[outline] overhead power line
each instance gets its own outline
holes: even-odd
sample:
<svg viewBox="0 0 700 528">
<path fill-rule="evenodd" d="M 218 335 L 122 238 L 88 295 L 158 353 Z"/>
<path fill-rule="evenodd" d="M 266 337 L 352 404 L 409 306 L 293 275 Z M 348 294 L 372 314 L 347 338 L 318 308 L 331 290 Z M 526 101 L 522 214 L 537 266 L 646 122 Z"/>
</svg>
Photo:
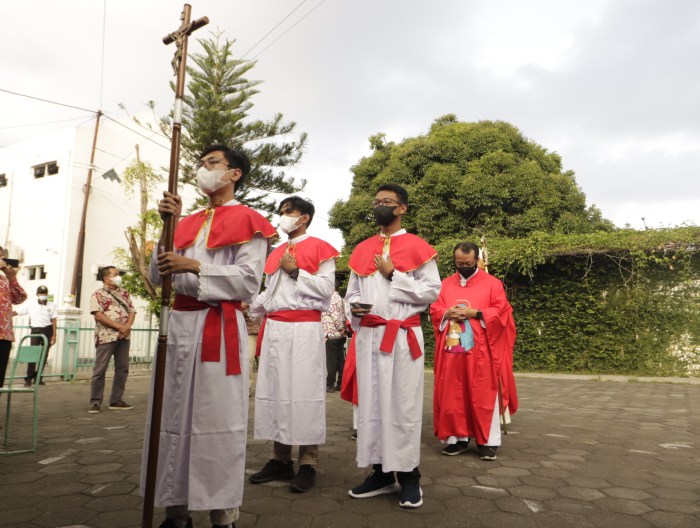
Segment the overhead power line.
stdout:
<svg viewBox="0 0 700 528">
<path fill-rule="evenodd" d="M 93 114 L 97 114 L 97 111 L 63 103 L 55 101 L 32 96 L 0 88 L 0 92 L 2 92 L 18 96 L 40 101 L 51 104 L 62 106 L 79 110 L 92 113 Z"/>
<path fill-rule="evenodd" d="M 53 121 L 37 123 L 19 125 L 15 125 L 0 127 L 0 130 L 12 129 L 30 127 L 48 125 L 67 122 L 79 120 L 84 119 L 84 115 L 80 117 L 76 117 L 68 119 Z"/>
<path fill-rule="evenodd" d="M 314 11 L 323 4 L 327 0 L 322 0 L 302 17 L 286 30 L 279 36 L 249 60 L 254 60 L 278 41 L 307 17 Z"/>
<path fill-rule="evenodd" d="M 250 48 L 243 54 L 241 58 L 242 60 L 266 38 L 304 4 L 308 0 L 303 0 L 295 7 L 279 22 L 270 30 L 262 37 Z"/>
</svg>

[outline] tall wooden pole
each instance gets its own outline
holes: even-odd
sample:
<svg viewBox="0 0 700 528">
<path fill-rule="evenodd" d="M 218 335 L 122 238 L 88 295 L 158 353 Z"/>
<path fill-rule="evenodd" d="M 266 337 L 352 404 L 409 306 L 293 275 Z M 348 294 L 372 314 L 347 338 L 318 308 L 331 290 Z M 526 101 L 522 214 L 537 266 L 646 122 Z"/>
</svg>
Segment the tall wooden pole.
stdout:
<svg viewBox="0 0 700 528">
<path fill-rule="evenodd" d="M 82 288 L 82 271 L 84 258 L 86 221 L 89 197 L 91 192 L 91 183 L 94 165 L 94 161 L 100 120 L 102 114 L 101 110 L 98 110 L 96 120 L 89 168 L 84 193 L 85 193 L 78 237 L 77 249 L 70 292 L 74 299 L 76 308 L 80 306 L 80 299 Z"/>
<path fill-rule="evenodd" d="M 167 347 L 168 326 L 172 288 L 171 275 L 163 277 L 161 295 L 161 306 L 158 345 L 155 360 L 148 452 L 142 524 L 143 528 L 152 528 L 158 458 Z M 182 24 L 177 30 L 163 38 L 164 44 L 176 43 L 177 49 L 172 63 L 177 77 L 176 84 L 176 94 L 173 112 L 173 120 L 168 188 L 168 193 L 177 194 L 177 187 L 180 153 L 182 110 L 185 82 L 188 35 L 210 22 L 206 16 L 190 23 L 191 9 L 190 4 L 185 4 L 181 16 Z M 177 219 L 170 216 L 165 219 L 162 239 L 165 245 L 158 248 L 159 252 L 173 252 L 173 239 L 175 226 Z"/>
</svg>

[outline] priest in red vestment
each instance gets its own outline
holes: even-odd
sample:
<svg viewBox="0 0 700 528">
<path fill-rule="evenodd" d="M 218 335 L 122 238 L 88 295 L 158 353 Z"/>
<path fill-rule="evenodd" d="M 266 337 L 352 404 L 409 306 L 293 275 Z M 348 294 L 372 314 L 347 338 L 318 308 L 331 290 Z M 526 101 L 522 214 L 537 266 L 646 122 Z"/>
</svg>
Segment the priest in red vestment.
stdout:
<svg viewBox="0 0 700 528">
<path fill-rule="evenodd" d="M 440 294 L 430 311 L 436 337 L 434 364 L 435 377 L 434 390 L 434 433 L 446 446 L 441 453 L 445 455 L 457 455 L 467 450 L 470 439 L 475 439 L 479 455 L 482 460 L 495 460 L 497 448 L 501 445 L 500 416 L 506 418 L 517 411 L 518 403 L 512 368 L 512 357 L 516 334 L 511 306 L 508 302 L 502 282 L 478 267 L 479 247 L 469 242 L 461 242 L 455 246 L 453 254 L 456 273 L 443 280 Z"/>
</svg>

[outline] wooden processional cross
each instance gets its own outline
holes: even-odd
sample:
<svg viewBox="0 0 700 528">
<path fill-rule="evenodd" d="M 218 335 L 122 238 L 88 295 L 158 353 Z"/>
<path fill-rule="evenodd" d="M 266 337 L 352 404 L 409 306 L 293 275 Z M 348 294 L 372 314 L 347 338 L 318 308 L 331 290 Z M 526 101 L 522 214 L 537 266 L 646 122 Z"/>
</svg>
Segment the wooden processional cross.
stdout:
<svg viewBox="0 0 700 528">
<path fill-rule="evenodd" d="M 157 470 L 162 407 L 167 346 L 168 325 L 172 287 L 172 277 L 168 275 L 162 279 L 160 322 L 157 352 L 155 359 L 154 377 L 145 488 L 142 527 L 151 528 L 153 520 L 156 476 Z M 209 18 L 203 17 L 191 22 L 191 6 L 185 3 L 181 16 L 182 23 L 179 28 L 162 39 L 165 45 L 176 43 L 176 50 L 172 63 L 176 78 L 176 94 L 173 112 L 173 118 L 169 172 L 168 192 L 176 195 L 179 166 L 182 119 L 182 111 L 185 82 L 187 50 L 187 42 L 190 34 L 209 23 Z M 176 219 L 170 216 L 165 219 L 163 235 L 165 246 L 160 251 L 173 252 L 173 238 Z"/>
</svg>

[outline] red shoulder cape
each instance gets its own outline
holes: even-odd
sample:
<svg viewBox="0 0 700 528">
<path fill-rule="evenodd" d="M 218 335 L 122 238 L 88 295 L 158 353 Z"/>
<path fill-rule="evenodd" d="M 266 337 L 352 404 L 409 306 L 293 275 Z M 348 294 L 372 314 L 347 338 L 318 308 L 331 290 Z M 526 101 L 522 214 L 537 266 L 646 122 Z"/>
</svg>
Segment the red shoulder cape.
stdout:
<svg viewBox="0 0 700 528">
<path fill-rule="evenodd" d="M 395 268 L 401 272 L 407 272 L 415 270 L 430 260 L 436 257 L 437 251 L 424 240 L 416 235 L 407 233 L 391 237 L 389 253 Z M 361 276 L 368 276 L 374 274 L 377 270 L 373 256 L 382 254 L 385 237 L 377 235 L 358 244 L 351 255 L 348 264 L 352 271 Z"/>
<path fill-rule="evenodd" d="M 287 243 L 282 244 L 274 249 L 267 259 L 264 270 L 265 274 L 273 274 L 279 269 L 279 262 L 282 257 L 288 250 L 294 254 L 297 261 L 297 266 L 311 274 L 315 274 L 318 270 L 322 262 L 336 258 L 340 253 L 328 243 L 318 238 L 310 236 L 296 244 L 291 245 Z"/>
<path fill-rule="evenodd" d="M 238 204 L 230 206 L 222 206 L 212 209 L 203 210 L 193 214 L 179 221 L 175 229 L 174 240 L 175 249 L 184 249 L 193 245 L 205 223 L 209 214 L 213 215 L 210 231 L 207 238 L 206 247 L 210 249 L 245 243 L 251 240 L 256 233 L 261 233 L 264 238 L 271 238 L 278 235 L 276 230 L 264 216 L 244 205 Z"/>
<path fill-rule="evenodd" d="M 462 288 L 457 273 L 443 280 L 439 297 L 431 306 L 430 313 L 435 332 L 434 375 L 434 432 L 440 439 L 449 436 L 477 436 L 477 443 L 485 443 L 490 428 L 493 406 L 500 384 L 504 407 L 508 407 L 510 414 L 515 414 L 518 408 L 518 400 L 512 368 L 512 356 L 516 333 L 511 307 L 507 300 L 501 281 L 481 271 Z M 453 354 L 443 351 L 448 328 L 439 329 L 445 311 L 461 301 L 465 301 L 473 308 L 482 310 L 486 329 L 475 319 L 469 319 L 474 335 L 475 346 L 469 354 Z M 454 386 L 468 384 L 462 389 L 464 398 L 457 400 L 454 396 Z"/>
</svg>

